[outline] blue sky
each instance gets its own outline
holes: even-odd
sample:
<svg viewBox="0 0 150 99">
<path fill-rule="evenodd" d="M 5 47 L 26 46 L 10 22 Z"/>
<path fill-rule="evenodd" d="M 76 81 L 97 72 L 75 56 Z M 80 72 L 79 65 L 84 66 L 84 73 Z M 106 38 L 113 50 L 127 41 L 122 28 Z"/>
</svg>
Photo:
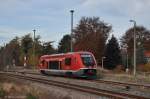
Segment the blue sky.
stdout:
<svg viewBox="0 0 150 99">
<path fill-rule="evenodd" d="M 149 29 L 150 29 L 150 12 L 149 14 L 150 6 L 150 0 L 0 0 L 0 45 L 2 45 L 6 43 L 12 39 L 13 37 L 18 36 L 20 37 L 26 34 L 31 33 L 33 34 L 33 29 L 36 29 L 36 35 L 41 35 L 41 40 L 44 41 L 55 41 L 54 46 L 56 47 L 58 43 L 63 36 L 65 34 L 69 34 L 70 32 L 70 9 L 74 9 L 75 10 L 74 17 L 74 27 L 76 26 L 82 16 L 86 16 L 90 17 L 95 16 L 100 17 L 100 19 L 107 23 L 111 24 L 113 27 L 112 35 L 113 34 L 118 38 L 120 38 L 125 32 L 129 27 L 133 26 L 134 25 L 128 21 L 132 19 L 136 20 L 138 25 L 142 25 Z"/>
</svg>

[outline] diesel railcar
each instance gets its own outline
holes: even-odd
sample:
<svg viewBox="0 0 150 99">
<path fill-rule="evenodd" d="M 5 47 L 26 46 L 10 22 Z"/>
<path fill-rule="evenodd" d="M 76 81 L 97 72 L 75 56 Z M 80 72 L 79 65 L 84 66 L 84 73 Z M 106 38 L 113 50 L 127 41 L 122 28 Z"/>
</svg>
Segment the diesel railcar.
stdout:
<svg viewBox="0 0 150 99">
<path fill-rule="evenodd" d="M 96 77 L 96 72 L 97 64 L 93 54 L 89 52 L 68 52 L 70 53 L 58 54 L 48 55 L 44 55 L 40 57 L 39 65 L 39 69 L 42 74 L 47 74 L 61 76 L 77 77 L 86 78 L 91 78 L 95 79 Z"/>
</svg>

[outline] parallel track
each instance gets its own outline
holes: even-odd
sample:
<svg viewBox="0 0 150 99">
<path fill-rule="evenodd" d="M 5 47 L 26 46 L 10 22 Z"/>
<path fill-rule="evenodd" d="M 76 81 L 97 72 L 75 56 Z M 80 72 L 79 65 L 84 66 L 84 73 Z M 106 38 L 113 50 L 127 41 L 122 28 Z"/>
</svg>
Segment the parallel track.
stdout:
<svg viewBox="0 0 150 99">
<path fill-rule="evenodd" d="M 134 87 L 139 87 L 146 88 L 150 88 L 150 85 L 146 84 L 142 84 L 132 83 L 128 83 L 115 81 L 105 80 L 95 80 L 91 82 L 101 83 L 105 83 L 109 84 L 118 85 L 124 86 L 127 87 L 125 86 Z"/>
<path fill-rule="evenodd" d="M 97 95 L 102 96 L 120 99 L 130 99 L 128 98 L 133 99 L 148 99 L 148 98 L 140 96 L 130 94 L 118 92 L 114 92 L 114 91 L 107 90 L 96 88 L 85 86 L 84 86 L 73 84 L 62 82 L 50 80 L 45 79 L 37 77 L 28 76 L 20 74 L 8 73 L 0 73 L 10 77 L 24 79 L 24 80 L 28 80 L 36 82 L 45 84 L 50 85 L 52 85 L 65 88 L 71 89 L 75 90 L 89 93 Z"/>
</svg>

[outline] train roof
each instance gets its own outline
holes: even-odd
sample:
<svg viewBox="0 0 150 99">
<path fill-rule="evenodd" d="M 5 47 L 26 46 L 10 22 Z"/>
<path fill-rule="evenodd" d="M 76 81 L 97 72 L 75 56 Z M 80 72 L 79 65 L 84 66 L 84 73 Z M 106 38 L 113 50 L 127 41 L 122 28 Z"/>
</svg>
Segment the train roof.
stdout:
<svg viewBox="0 0 150 99">
<path fill-rule="evenodd" d="M 79 54 L 91 54 L 91 52 L 81 51 L 79 52 L 73 52 L 63 53 L 57 54 L 45 55 L 44 55 L 40 57 L 44 57 L 57 56 L 62 56 L 66 55 Z"/>
</svg>

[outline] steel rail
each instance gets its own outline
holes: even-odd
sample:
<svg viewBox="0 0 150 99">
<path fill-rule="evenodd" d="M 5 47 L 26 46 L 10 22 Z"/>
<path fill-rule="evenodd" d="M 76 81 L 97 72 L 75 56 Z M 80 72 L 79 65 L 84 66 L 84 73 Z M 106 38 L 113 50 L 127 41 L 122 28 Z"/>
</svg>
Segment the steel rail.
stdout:
<svg viewBox="0 0 150 99">
<path fill-rule="evenodd" d="M 124 86 L 128 86 L 133 87 L 133 86 L 137 87 L 150 88 L 150 85 L 146 84 L 142 84 L 132 83 L 128 83 L 115 81 L 109 80 L 92 80 L 94 81 L 90 80 L 93 82 L 99 83 L 103 83 L 107 84 L 105 83 L 111 84 Z"/>
</svg>

